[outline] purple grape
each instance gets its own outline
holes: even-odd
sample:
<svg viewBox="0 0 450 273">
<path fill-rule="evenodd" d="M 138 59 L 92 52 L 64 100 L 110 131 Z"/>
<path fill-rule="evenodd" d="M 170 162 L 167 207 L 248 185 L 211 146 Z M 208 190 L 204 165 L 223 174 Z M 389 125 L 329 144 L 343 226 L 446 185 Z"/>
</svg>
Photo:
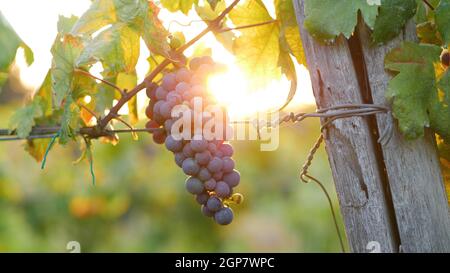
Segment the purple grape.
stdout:
<svg viewBox="0 0 450 273">
<path fill-rule="evenodd" d="M 189 101 L 194 97 L 193 93 L 189 90 L 186 90 L 188 91 L 182 93 L 183 99 L 185 101 Z"/>
<path fill-rule="evenodd" d="M 166 140 L 167 134 L 163 131 L 155 131 L 152 136 L 153 137 L 153 141 L 157 144 L 164 144 L 165 142 L 165 138 Z"/>
<path fill-rule="evenodd" d="M 228 173 L 234 170 L 235 164 L 234 160 L 229 157 L 225 157 L 221 160 L 223 160 L 223 165 L 222 170 L 224 173 Z"/>
<path fill-rule="evenodd" d="M 156 89 L 155 97 L 156 95 L 157 100 L 165 100 L 168 94 L 168 92 L 161 86 Z"/>
<path fill-rule="evenodd" d="M 214 216 L 214 212 L 210 211 L 205 205 L 202 205 L 201 210 L 203 215 L 205 215 L 207 217 L 212 217 Z"/>
<path fill-rule="evenodd" d="M 175 161 L 177 165 L 178 165 L 181 169 L 182 165 L 183 162 L 186 158 L 182 152 L 178 152 L 180 153 L 175 153 Z"/>
<path fill-rule="evenodd" d="M 209 199 L 210 197 L 208 193 L 204 192 L 202 193 L 197 195 L 196 197 L 196 201 L 201 205 L 205 205 Z"/>
<path fill-rule="evenodd" d="M 191 78 L 192 74 L 191 73 L 188 69 L 185 68 L 181 68 L 177 71 L 176 76 L 176 80 L 179 82 L 189 82 Z"/>
<path fill-rule="evenodd" d="M 197 178 L 191 177 L 187 179 L 186 182 L 185 187 L 186 185 L 186 190 L 192 194 L 197 195 L 203 193 L 204 189 L 203 183 L 199 180 Z"/>
<path fill-rule="evenodd" d="M 226 183 L 231 187 L 233 188 L 237 186 L 239 184 L 240 180 L 240 174 L 238 171 L 234 170 L 233 171 L 229 173 L 224 175 L 223 180 Z"/>
<path fill-rule="evenodd" d="M 214 157 L 209 163 L 207 166 L 208 170 L 212 172 L 213 173 L 221 171 L 221 170 L 223 166 L 223 162 L 220 158 L 216 157 Z"/>
<path fill-rule="evenodd" d="M 213 178 L 217 181 L 221 181 L 223 177 L 223 172 L 219 171 L 221 172 L 217 172 L 213 174 Z"/>
<path fill-rule="evenodd" d="M 201 168 L 197 175 L 198 178 L 202 181 L 208 181 L 212 176 L 210 172 L 209 172 L 207 168 Z"/>
<path fill-rule="evenodd" d="M 195 58 L 194 58 L 191 60 L 189 65 L 191 70 L 197 70 L 202 63 L 203 63 L 201 58 L 199 57 Z"/>
<path fill-rule="evenodd" d="M 177 93 L 182 94 L 187 93 L 185 92 L 189 92 L 191 86 L 189 86 L 191 85 L 185 82 L 181 82 L 176 85 L 176 89 L 175 89 Z"/>
<path fill-rule="evenodd" d="M 175 89 L 176 85 L 177 85 L 176 76 L 174 73 L 169 73 L 164 76 L 162 83 L 162 87 L 166 90 L 170 91 Z"/>
<path fill-rule="evenodd" d="M 233 148 L 230 144 L 226 143 L 225 143 L 221 145 L 219 149 L 220 149 L 220 150 L 223 154 L 223 156 L 230 157 L 233 155 Z"/>
<path fill-rule="evenodd" d="M 198 164 L 203 165 L 207 165 L 210 161 L 212 157 L 210 152 L 207 150 L 200 153 L 196 153 L 195 156 L 195 160 L 196 160 Z"/>
<path fill-rule="evenodd" d="M 217 223 L 221 225 L 227 225 L 231 223 L 233 219 L 233 212 L 230 207 L 225 207 L 221 209 L 214 214 L 214 219 L 216 222 Z"/>
<path fill-rule="evenodd" d="M 191 140 L 191 147 L 194 152 L 200 153 L 207 150 L 208 146 L 208 141 L 204 139 L 195 139 L 195 136 L 193 140 Z"/>
<path fill-rule="evenodd" d="M 216 196 L 212 196 L 207 200 L 206 205 L 206 207 L 211 211 L 215 212 L 220 210 L 221 209 L 223 205 L 221 200 L 217 197 Z"/>
<path fill-rule="evenodd" d="M 171 133 L 171 131 L 172 127 L 176 120 L 174 119 L 169 119 L 167 120 L 166 120 L 164 124 L 164 129 L 167 131 L 165 132 Z"/>
<path fill-rule="evenodd" d="M 147 85 L 146 92 L 147 97 L 151 100 L 156 100 L 156 90 L 158 87 L 158 85 L 152 82 L 150 85 Z"/>
<path fill-rule="evenodd" d="M 215 154 L 217 151 L 217 147 L 215 143 L 209 143 L 208 146 L 208 150 L 209 150 L 211 154 Z"/>
<path fill-rule="evenodd" d="M 192 85 L 191 92 L 195 98 L 197 96 L 201 97 L 204 94 L 205 90 L 203 86 L 198 84 L 193 86 Z"/>
<path fill-rule="evenodd" d="M 183 148 L 183 144 L 181 140 L 175 140 L 172 135 L 170 135 L 166 138 L 165 143 L 165 145 L 168 150 L 173 152 L 174 153 L 180 152 Z"/>
<path fill-rule="evenodd" d="M 154 114 L 160 114 L 160 107 L 166 102 L 162 101 L 157 101 L 154 105 L 153 110 Z"/>
<path fill-rule="evenodd" d="M 182 95 L 181 97 L 178 93 L 172 92 L 167 95 L 166 101 L 172 103 L 170 104 L 176 105 L 181 104 L 183 100 Z"/>
<path fill-rule="evenodd" d="M 227 197 L 231 194 L 231 190 L 229 185 L 226 183 L 222 181 L 218 182 L 217 182 L 216 186 L 215 191 L 217 195 L 218 196 L 222 198 L 226 198 Z"/>
<path fill-rule="evenodd" d="M 193 157 L 195 154 L 196 153 L 192 150 L 191 145 L 192 144 L 188 143 L 183 147 L 183 153 L 185 156 L 186 157 Z"/>
<path fill-rule="evenodd" d="M 199 172 L 200 168 L 198 164 L 196 163 L 194 159 L 190 158 L 186 158 L 183 162 L 182 164 L 182 168 L 185 174 L 190 175 L 195 175 Z"/>
<path fill-rule="evenodd" d="M 210 179 L 204 183 L 204 185 L 205 189 L 209 191 L 213 191 L 215 189 L 216 185 L 216 180 L 214 179 Z"/>
<path fill-rule="evenodd" d="M 163 102 L 160 107 L 160 112 L 161 116 L 165 118 L 166 119 L 170 119 L 171 117 L 172 108 L 173 108 L 171 104 L 167 102 Z"/>
</svg>

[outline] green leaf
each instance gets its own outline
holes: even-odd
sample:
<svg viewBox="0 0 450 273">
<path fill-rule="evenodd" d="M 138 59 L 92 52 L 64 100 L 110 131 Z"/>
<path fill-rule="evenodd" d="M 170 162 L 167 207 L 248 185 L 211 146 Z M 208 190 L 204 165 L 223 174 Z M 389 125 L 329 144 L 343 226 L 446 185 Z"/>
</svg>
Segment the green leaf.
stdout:
<svg viewBox="0 0 450 273">
<path fill-rule="evenodd" d="M 441 48 L 433 45 L 417 44 L 410 42 L 404 42 L 402 46 L 393 50 L 386 56 L 385 63 L 385 67 L 396 75 L 389 83 L 386 93 L 386 98 L 392 102 L 393 114 L 399 121 L 400 130 L 404 133 L 407 139 L 414 139 L 423 136 L 424 132 L 424 127 L 430 126 L 430 118 L 428 113 L 436 102 L 437 93 L 435 72 L 433 63 L 439 61 L 439 57 L 441 52 Z"/>
<path fill-rule="evenodd" d="M 439 34 L 435 23 L 430 21 L 426 21 L 426 22 L 419 24 L 416 26 L 417 36 L 418 36 L 421 43 L 425 43 L 438 45 L 442 45 L 443 43 L 442 39 Z"/>
<path fill-rule="evenodd" d="M 284 51 L 283 50 L 280 54 L 278 64 L 281 68 L 283 73 L 290 80 L 291 84 L 290 90 L 285 102 L 278 110 L 280 111 L 286 107 L 291 102 L 295 95 L 297 90 L 298 82 L 297 76 L 296 69 L 291 57 L 288 52 Z"/>
<path fill-rule="evenodd" d="M 367 25 L 373 29 L 378 11 L 378 6 L 369 4 L 368 0 L 305 0 L 305 27 L 313 37 L 323 42 L 332 42 L 338 35 L 342 34 L 347 38 L 349 38 L 353 32 L 357 23 L 358 11 L 360 11 Z"/>
<path fill-rule="evenodd" d="M 76 23 L 78 22 L 79 18 L 76 16 L 67 17 L 63 16 L 60 15 L 58 20 L 57 27 L 58 33 L 63 35 L 65 34 L 69 34 Z"/>
<path fill-rule="evenodd" d="M 114 73 L 118 73 L 123 71 L 128 72 L 134 71 L 136 65 L 140 54 L 140 44 L 139 35 L 127 25 L 122 23 L 118 23 L 104 30 L 96 37 L 88 43 L 77 61 L 77 66 L 90 65 L 100 61 L 106 71 L 110 71 Z"/>
<path fill-rule="evenodd" d="M 148 2 L 148 10 L 144 16 L 141 31 L 142 37 L 148 48 L 151 52 L 159 55 L 168 56 L 168 52 L 170 51 L 170 47 L 167 39 L 169 35 L 168 31 L 164 27 L 158 17 L 159 11 L 158 7 L 151 2 Z"/>
<path fill-rule="evenodd" d="M 75 37 L 69 34 L 63 36 L 59 34 L 51 51 L 53 56 L 52 67 L 51 71 L 53 91 L 55 98 L 55 104 L 58 109 L 65 98 L 69 95 L 72 90 L 72 83 L 74 75 L 75 63 L 76 60 L 80 55 L 83 49 L 83 45 L 81 40 L 79 37 Z"/>
<path fill-rule="evenodd" d="M 240 64 L 244 71 L 254 83 L 261 86 L 266 84 L 271 80 L 280 76 L 280 69 L 278 69 L 278 61 L 280 49 L 279 44 L 279 28 L 278 24 L 269 24 L 252 28 L 240 29 L 242 35 L 235 40 L 233 48 L 238 64 Z M 236 7 L 229 15 L 234 25 L 241 26 L 265 22 L 273 20 L 263 3 L 259 0 L 246 0 Z"/>
<path fill-rule="evenodd" d="M 435 19 L 437 27 L 446 44 L 450 44 L 450 0 L 441 0 L 440 3 L 435 10 Z"/>
<path fill-rule="evenodd" d="M 67 144 L 70 140 L 74 140 L 76 136 L 78 130 L 80 126 L 80 109 L 74 101 L 71 96 L 68 96 L 64 104 L 64 111 L 61 120 L 61 125 L 59 141 L 60 144 Z"/>
<path fill-rule="evenodd" d="M 135 71 L 131 73 L 119 73 L 117 77 L 116 85 L 122 89 L 123 90 L 130 90 L 134 88 L 137 84 L 137 76 Z M 129 114 L 130 122 L 133 125 L 137 123 L 139 121 L 137 103 L 137 96 L 134 96 L 128 103 Z"/>
<path fill-rule="evenodd" d="M 35 95 L 35 99 L 39 97 L 41 101 L 42 111 L 44 116 L 49 116 L 53 113 L 52 96 L 52 91 L 51 70 L 49 70 L 43 82 L 38 90 Z"/>
<path fill-rule="evenodd" d="M 33 53 L 29 47 L 23 42 L 10 25 L 0 11 L 0 47 L 1 51 L 0 58 L 0 73 L 3 73 L 3 76 L 0 76 L 0 82 L 5 80 L 6 76 L 5 75 L 8 71 L 11 64 L 14 60 L 18 49 L 21 46 L 24 50 L 27 63 L 29 65 L 34 61 Z"/>
<path fill-rule="evenodd" d="M 376 19 L 374 31 L 372 36 L 374 43 L 384 43 L 399 35 L 399 34 L 405 25 L 415 14 L 417 10 L 417 5 L 416 0 L 381 0 L 381 4 L 378 17 Z"/>
<path fill-rule="evenodd" d="M 10 130 L 16 130 L 17 137 L 24 138 L 28 137 L 32 129 L 35 124 L 35 119 L 41 117 L 43 114 L 42 107 L 41 102 L 42 104 L 42 100 L 40 97 L 36 97 L 32 102 L 32 103 L 16 111 L 13 115 L 10 120 L 9 126 Z"/>
<path fill-rule="evenodd" d="M 89 9 L 82 15 L 78 21 L 73 27 L 71 32 L 76 35 L 81 34 L 86 34 L 90 35 L 106 25 L 116 22 L 116 12 L 115 7 L 113 1 L 109 0 L 94 0 Z"/>
<path fill-rule="evenodd" d="M 280 43 L 282 43 L 284 47 L 288 48 L 290 54 L 294 55 L 300 65 L 301 64 L 306 65 L 306 60 L 301 38 L 292 1 L 288 0 L 275 0 L 275 4 L 277 20 L 281 22 L 280 37 Z"/>
</svg>

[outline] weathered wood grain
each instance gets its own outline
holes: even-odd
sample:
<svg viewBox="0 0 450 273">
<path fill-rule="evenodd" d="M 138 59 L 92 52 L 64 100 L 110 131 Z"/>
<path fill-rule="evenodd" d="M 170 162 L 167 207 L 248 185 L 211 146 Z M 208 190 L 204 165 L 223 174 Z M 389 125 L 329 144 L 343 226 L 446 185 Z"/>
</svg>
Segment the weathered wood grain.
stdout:
<svg viewBox="0 0 450 273">
<path fill-rule="evenodd" d="M 376 145 L 367 118 L 356 117 L 347 119 L 335 121 L 327 132 L 326 141 L 326 147 L 332 171 L 349 242 L 352 252 L 367 252 L 366 247 L 370 241 L 376 241 L 380 243 L 382 252 L 396 252 L 398 248 L 395 223 L 390 213 L 389 203 L 385 196 L 383 182 L 385 178 L 377 158 Z M 347 41 L 341 36 L 333 46 L 318 45 L 303 27 L 304 16 L 302 0 L 294 0 L 297 18 L 299 24 L 315 97 L 319 108 L 351 103 L 364 103 L 359 88 L 357 75 L 352 63 L 352 58 Z"/>
<path fill-rule="evenodd" d="M 406 141 L 395 126 L 394 136 L 389 144 L 382 149 L 398 227 L 403 252 L 450 252 L 450 217 L 447 198 L 433 134 L 427 133 L 426 138 L 413 141 Z M 380 47 L 371 46 L 370 31 L 360 20 L 358 29 L 371 92 L 374 103 L 386 105 L 385 94 L 390 76 L 384 71 L 384 56 L 393 48 L 400 46 L 401 42 L 405 40 L 416 40 L 415 24 L 411 22 L 406 28 L 403 34 L 384 46 Z M 378 130 L 383 131 L 392 121 L 383 116 L 377 116 Z"/>
</svg>

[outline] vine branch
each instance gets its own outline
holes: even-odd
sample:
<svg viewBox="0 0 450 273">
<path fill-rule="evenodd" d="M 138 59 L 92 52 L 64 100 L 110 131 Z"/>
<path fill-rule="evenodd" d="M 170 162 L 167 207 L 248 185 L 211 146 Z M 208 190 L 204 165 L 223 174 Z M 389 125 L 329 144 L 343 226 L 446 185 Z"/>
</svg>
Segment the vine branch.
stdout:
<svg viewBox="0 0 450 273">
<path fill-rule="evenodd" d="M 432 10 L 434 11 L 435 9 L 428 0 L 422 0 L 423 2 L 424 3 Z"/>
<path fill-rule="evenodd" d="M 131 90 L 123 95 L 119 100 L 116 105 L 113 106 L 105 117 L 99 120 L 98 125 L 99 130 L 103 130 L 111 120 L 117 116 L 119 111 L 123 106 L 125 104 L 139 92 L 146 87 L 146 82 L 151 82 L 159 73 L 163 71 L 165 67 L 169 65 L 173 61 L 166 59 L 156 67 L 141 83 Z M 191 40 L 179 48 L 175 53 L 180 54 L 194 44 L 208 33 L 211 31 L 215 30 L 220 26 L 221 22 L 227 14 L 231 12 L 234 7 L 240 2 L 240 0 L 236 0 L 225 9 L 216 19 L 212 20 L 204 30 Z"/>
<path fill-rule="evenodd" d="M 276 23 L 279 21 L 274 19 L 275 20 L 272 20 L 264 22 L 252 24 L 241 26 L 230 28 L 224 28 L 216 32 L 221 33 L 229 31 L 238 30 L 243 29 L 250 28 L 267 25 L 270 24 Z"/>
</svg>

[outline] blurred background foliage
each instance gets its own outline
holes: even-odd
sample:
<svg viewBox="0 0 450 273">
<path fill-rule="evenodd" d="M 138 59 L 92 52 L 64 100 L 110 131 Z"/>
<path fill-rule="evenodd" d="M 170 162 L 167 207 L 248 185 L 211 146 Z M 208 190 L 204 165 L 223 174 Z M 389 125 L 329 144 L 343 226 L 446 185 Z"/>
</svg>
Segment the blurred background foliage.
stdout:
<svg viewBox="0 0 450 273">
<path fill-rule="evenodd" d="M 230 226 L 222 227 L 215 224 L 200 213 L 198 204 L 184 189 L 185 176 L 175 164 L 171 154 L 163 147 L 154 145 L 149 135 L 141 134 L 139 141 L 133 141 L 130 135 L 121 135 L 121 142 L 115 146 L 94 141 L 93 149 L 95 174 L 97 178 L 97 185 L 92 185 L 87 161 L 73 165 L 80 152 L 76 145 L 56 146 L 50 152 L 45 170 L 22 149 L 23 142 L 0 142 L 0 252 L 66 252 L 66 243 L 74 240 L 80 242 L 82 252 L 339 252 L 338 240 L 325 196 L 315 184 L 302 184 L 298 178 L 300 168 L 319 132 L 318 120 L 308 120 L 300 124 L 284 125 L 280 132 L 280 148 L 273 152 L 261 152 L 258 141 L 235 141 L 235 159 L 242 176 L 241 184 L 238 189 L 245 197 L 244 204 L 234 207 L 236 214 L 235 220 Z M 0 95 L 0 128 L 7 128 L 9 116 L 32 94 L 32 90 L 23 87 L 14 68 Z M 325 152 L 322 148 L 317 155 L 310 171 L 322 180 L 332 195 L 337 210 L 338 206 Z"/>
</svg>

